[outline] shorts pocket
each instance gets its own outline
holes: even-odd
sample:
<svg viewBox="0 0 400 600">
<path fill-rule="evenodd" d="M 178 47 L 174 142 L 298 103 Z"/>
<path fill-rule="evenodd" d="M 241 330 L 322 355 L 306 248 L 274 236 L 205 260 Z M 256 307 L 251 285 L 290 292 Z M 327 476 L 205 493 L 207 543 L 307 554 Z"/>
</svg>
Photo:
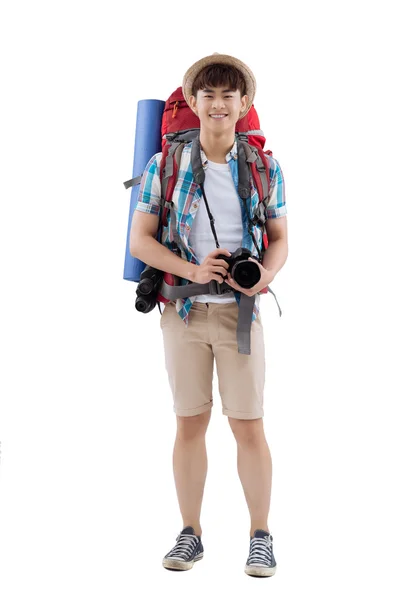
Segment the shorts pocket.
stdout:
<svg viewBox="0 0 400 600">
<path fill-rule="evenodd" d="M 163 329 L 168 321 L 171 315 L 171 311 L 175 311 L 176 313 L 176 304 L 171 302 L 167 302 L 169 303 L 166 303 L 164 309 L 160 318 L 160 325 L 161 329 Z"/>
</svg>

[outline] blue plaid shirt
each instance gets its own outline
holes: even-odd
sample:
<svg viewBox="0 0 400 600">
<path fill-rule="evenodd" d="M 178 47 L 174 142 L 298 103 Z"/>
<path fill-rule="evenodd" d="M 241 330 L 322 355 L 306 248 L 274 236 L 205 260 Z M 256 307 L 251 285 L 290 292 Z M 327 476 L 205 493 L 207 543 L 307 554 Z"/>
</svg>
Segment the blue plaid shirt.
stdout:
<svg viewBox="0 0 400 600">
<path fill-rule="evenodd" d="M 189 243 L 190 232 L 202 195 L 200 186 L 194 182 L 190 158 L 192 142 L 184 146 L 181 158 L 181 162 L 176 185 L 173 193 L 171 210 L 175 210 L 177 230 L 180 242 L 181 257 L 196 265 L 200 264 L 193 249 Z M 160 199 L 161 195 L 160 166 L 162 153 L 157 153 L 149 160 L 142 177 L 135 210 L 157 215 L 160 215 Z M 266 154 L 269 166 L 270 188 L 269 199 L 267 205 L 267 218 L 277 218 L 287 215 L 285 196 L 285 185 L 282 171 L 277 160 Z M 248 217 L 243 202 L 238 194 L 241 209 L 243 229 L 242 247 L 250 250 L 253 256 L 259 256 L 252 237 L 248 232 Z M 189 320 L 189 311 L 196 298 L 196 296 L 176 299 L 176 310 L 187 327 Z M 233 147 L 226 156 L 226 160 L 230 167 L 236 190 L 238 189 L 238 166 L 237 145 L 236 140 Z M 167 223 L 162 229 L 161 243 L 172 251 L 173 236 L 169 212 Z M 257 190 L 251 178 L 251 191 L 249 211 L 252 219 L 259 203 Z M 257 225 L 251 227 L 260 251 L 262 246 L 263 229 Z M 261 294 L 257 293 L 253 309 L 252 322 L 257 318 L 259 311 L 259 298 Z M 201 149 L 202 167 L 207 170 L 207 158 Z M 236 302 L 240 304 L 241 293 L 233 289 Z M 181 285 L 186 285 L 191 282 L 185 278 L 181 278 Z"/>
</svg>

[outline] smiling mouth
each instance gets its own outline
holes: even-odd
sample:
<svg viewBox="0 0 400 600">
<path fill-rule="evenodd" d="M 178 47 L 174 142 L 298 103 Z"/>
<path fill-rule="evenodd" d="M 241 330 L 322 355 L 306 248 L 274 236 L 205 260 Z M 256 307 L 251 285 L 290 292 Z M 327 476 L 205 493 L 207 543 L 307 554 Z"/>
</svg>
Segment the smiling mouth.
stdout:
<svg viewBox="0 0 400 600">
<path fill-rule="evenodd" d="M 222 119 L 228 116 L 227 114 L 210 114 L 212 115 L 208 115 L 212 118 L 216 120 L 218 119 Z"/>
</svg>

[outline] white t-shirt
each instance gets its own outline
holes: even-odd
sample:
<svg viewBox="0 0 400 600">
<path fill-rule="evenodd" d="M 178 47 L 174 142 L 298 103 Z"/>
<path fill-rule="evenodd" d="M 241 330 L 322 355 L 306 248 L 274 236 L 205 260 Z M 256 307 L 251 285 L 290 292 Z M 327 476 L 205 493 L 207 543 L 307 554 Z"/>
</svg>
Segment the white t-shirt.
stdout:
<svg viewBox="0 0 400 600">
<path fill-rule="evenodd" d="M 242 245 L 243 229 L 241 211 L 241 200 L 236 190 L 229 164 L 214 163 L 208 159 L 204 187 L 210 212 L 215 219 L 214 226 L 221 249 L 226 248 L 232 253 Z M 216 246 L 209 217 L 203 197 L 201 197 L 188 240 L 201 264 L 206 257 Z M 208 294 L 198 296 L 193 299 L 197 302 L 212 302 L 225 303 L 236 302 L 233 291 L 220 296 Z M 258 304 L 259 295 L 255 298 Z"/>
</svg>

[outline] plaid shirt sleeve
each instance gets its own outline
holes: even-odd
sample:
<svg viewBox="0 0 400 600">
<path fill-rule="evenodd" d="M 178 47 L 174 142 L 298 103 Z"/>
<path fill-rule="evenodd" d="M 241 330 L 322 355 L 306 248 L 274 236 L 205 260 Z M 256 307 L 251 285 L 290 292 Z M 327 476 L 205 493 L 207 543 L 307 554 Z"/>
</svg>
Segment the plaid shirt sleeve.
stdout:
<svg viewBox="0 0 400 600">
<path fill-rule="evenodd" d="M 275 164 L 270 170 L 270 190 L 267 205 L 267 218 L 275 218 L 285 216 L 287 213 L 285 190 L 285 184 L 283 174 L 280 166 L 277 160 L 274 158 L 273 160 Z"/>
<path fill-rule="evenodd" d="M 137 203 L 135 209 L 143 212 L 153 214 L 159 216 L 160 210 L 161 185 L 160 180 L 160 165 L 162 153 L 156 153 L 149 161 L 146 166 L 141 180 Z"/>
</svg>

